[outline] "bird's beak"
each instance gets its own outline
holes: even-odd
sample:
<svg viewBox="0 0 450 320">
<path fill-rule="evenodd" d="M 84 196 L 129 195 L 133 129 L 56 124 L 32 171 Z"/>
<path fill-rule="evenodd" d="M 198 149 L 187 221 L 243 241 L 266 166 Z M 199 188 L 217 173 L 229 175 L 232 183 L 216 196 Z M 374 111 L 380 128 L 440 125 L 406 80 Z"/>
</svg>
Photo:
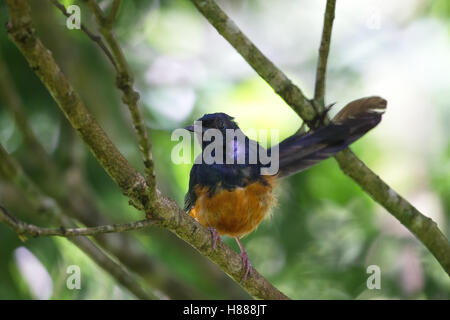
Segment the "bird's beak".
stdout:
<svg viewBox="0 0 450 320">
<path fill-rule="evenodd" d="M 191 125 L 184 128 L 185 129 L 189 131 L 194 132 L 194 125 Z"/>
</svg>

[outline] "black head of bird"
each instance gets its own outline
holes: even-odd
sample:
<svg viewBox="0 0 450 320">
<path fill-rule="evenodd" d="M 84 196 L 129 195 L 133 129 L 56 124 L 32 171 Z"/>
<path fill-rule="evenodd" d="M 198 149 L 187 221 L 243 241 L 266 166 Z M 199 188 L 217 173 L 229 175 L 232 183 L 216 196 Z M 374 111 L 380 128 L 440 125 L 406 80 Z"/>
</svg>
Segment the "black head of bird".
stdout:
<svg viewBox="0 0 450 320">
<path fill-rule="evenodd" d="M 204 131 L 208 129 L 216 129 L 220 130 L 233 129 L 240 129 L 234 120 L 235 119 L 225 113 L 219 112 L 217 113 L 206 114 L 200 118 L 196 121 L 199 125 L 201 123 L 202 130 Z M 195 131 L 195 122 L 194 125 L 191 125 L 185 128 L 190 131 Z"/>
</svg>

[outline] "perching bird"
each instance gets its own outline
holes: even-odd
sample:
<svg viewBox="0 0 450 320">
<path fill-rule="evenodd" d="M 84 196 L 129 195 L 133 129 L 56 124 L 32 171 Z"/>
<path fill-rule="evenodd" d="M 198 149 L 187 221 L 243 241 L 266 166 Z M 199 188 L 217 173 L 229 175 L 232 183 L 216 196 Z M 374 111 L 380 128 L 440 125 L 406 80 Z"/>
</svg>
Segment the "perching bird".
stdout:
<svg viewBox="0 0 450 320">
<path fill-rule="evenodd" d="M 203 151 L 209 148 L 215 139 L 203 139 L 208 129 L 218 129 L 224 138 L 221 160 L 211 164 L 197 160 L 190 171 L 189 189 L 185 198 L 185 210 L 201 224 L 209 229 L 212 234 L 212 245 L 214 251 L 220 234 L 234 237 L 240 247 L 244 270 L 243 283 L 246 279 L 251 267 L 247 254 L 239 239 L 252 232 L 269 213 L 275 202 L 273 191 L 279 179 L 297 173 L 310 167 L 342 150 L 361 137 L 380 122 L 387 103 L 382 97 L 369 97 L 352 101 L 338 113 L 329 124 L 303 135 L 295 134 L 278 144 L 279 171 L 271 174 L 262 174 L 261 168 L 267 168 L 268 164 L 262 161 L 258 153 L 255 161 L 250 161 L 252 152 L 260 148 L 272 155 L 274 147 L 268 150 L 263 149 L 256 142 L 245 137 L 243 141 L 236 138 L 225 142 L 227 128 L 242 133 L 232 117 L 224 113 L 206 114 L 197 121 L 201 121 L 201 129 L 198 122 L 186 129 L 197 133 L 197 137 L 201 142 Z M 236 161 L 241 155 L 245 155 L 244 163 Z M 227 163 L 227 155 L 234 159 L 233 163 Z M 216 149 L 211 156 L 219 156 Z"/>
</svg>

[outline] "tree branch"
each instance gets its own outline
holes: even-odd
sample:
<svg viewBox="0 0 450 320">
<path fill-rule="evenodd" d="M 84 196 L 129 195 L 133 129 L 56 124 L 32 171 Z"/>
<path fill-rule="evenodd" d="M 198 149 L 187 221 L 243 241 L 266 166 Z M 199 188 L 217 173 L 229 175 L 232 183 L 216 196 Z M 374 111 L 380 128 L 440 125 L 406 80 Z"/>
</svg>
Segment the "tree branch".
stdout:
<svg viewBox="0 0 450 320">
<path fill-rule="evenodd" d="M 215 263 L 226 273 L 239 283 L 244 273 L 240 256 L 224 243 L 218 243 L 216 250 L 212 249 L 210 232 L 195 220 L 180 209 L 175 202 L 157 193 L 160 209 L 156 211 L 151 211 L 153 206 L 142 183 L 142 177 L 126 160 L 115 147 L 93 117 L 85 107 L 80 98 L 59 68 L 48 50 L 37 37 L 33 28 L 28 3 L 24 0 L 7 0 L 10 17 L 7 27 L 10 38 L 14 42 L 69 120 L 73 127 L 78 130 L 82 138 L 103 167 L 136 207 L 162 220 L 161 225 L 177 235 Z M 245 283 L 241 284 L 248 293 L 257 298 L 264 299 L 289 299 L 279 291 L 252 267 Z"/>
<path fill-rule="evenodd" d="M 327 0 L 321 41 L 317 66 L 316 75 L 315 87 L 314 100 L 318 103 L 319 107 L 323 110 L 325 103 L 325 97 L 326 75 L 327 64 L 330 46 L 333 22 L 335 15 L 335 10 L 336 0 Z"/>
<path fill-rule="evenodd" d="M 28 234 L 34 237 L 45 236 L 59 236 L 63 237 L 86 236 L 90 236 L 107 233 L 115 233 L 141 229 L 158 224 L 157 220 L 151 220 L 147 219 L 123 224 L 115 224 L 84 228 L 66 228 L 61 226 L 60 228 L 44 228 L 31 224 L 26 223 L 17 219 L 8 212 L 5 208 L 0 205 L 0 222 L 3 222 L 12 228 L 17 234 Z"/>
<path fill-rule="evenodd" d="M 117 77 L 116 82 L 117 86 L 123 93 L 122 101 L 127 105 L 130 112 L 134 127 L 138 136 L 139 148 L 142 153 L 147 183 L 149 187 L 150 201 L 156 200 L 155 179 L 154 169 L 151 152 L 151 145 L 146 127 L 138 105 L 139 93 L 133 89 L 133 79 L 128 64 L 112 29 L 113 25 L 114 17 L 120 5 L 120 1 L 114 1 L 112 11 L 113 16 L 107 18 L 95 0 L 88 0 L 88 4 L 95 16 L 98 24 L 100 33 L 102 34 L 109 46 L 117 66 Z"/>
<path fill-rule="evenodd" d="M 335 158 L 343 172 L 361 186 L 374 200 L 380 204 L 397 219 L 413 234 L 422 242 L 435 257 L 446 272 L 450 275 L 450 244 L 448 240 L 432 219 L 424 215 L 406 200 L 402 197 L 361 161 L 357 157 L 349 148 L 337 154 Z"/>
<path fill-rule="evenodd" d="M 110 11 L 106 19 L 107 19 L 107 24 L 112 26 L 117 18 L 119 10 L 121 4 L 121 0 L 114 0 L 111 7 Z"/>
<path fill-rule="evenodd" d="M 116 70 L 117 70 L 117 66 L 115 61 L 111 54 L 111 53 L 104 43 L 102 39 L 99 35 L 96 35 L 89 31 L 84 24 L 81 23 L 80 26 L 81 30 L 93 41 L 96 43 L 105 54 L 110 61 L 113 65 Z M 60 10 L 66 17 L 70 17 L 71 16 L 66 10 L 64 6 L 57 0 L 50 0 L 54 6 Z"/>
<path fill-rule="evenodd" d="M 126 288 L 139 299 L 144 300 L 159 300 L 159 297 L 143 289 L 139 283 L 131 273 L 122 265 L 114 261 L 106 255 L 103 251 L 87 238 L 83 237 L 73 237 L 68 240 L 73 243 L 102 268 L 112 275 L 122 286 Z"/>
<path fill-rule="evenodd" d="M 446 272 L 450 275 L 450 244 L 446 238 L 431 219 L 425 216 L 416 209 L 406 200 L 393 191 L 389 192 L 377 192 L 383 190 L 393 190 L 349 150 L 344 150 L 335 156 L 343 172 L 357 183 L 375 200 L 410 230 L 432 253 Z M 190 0 L 197 8 L 216 29 L 241 55 L 253 68 L 286 102 L 309 126 L 315 126 L 310 122 L 315 118 L 316 113 L 312 102 L 305 97 L 301 92 L 272 62 L 265 57 L 213 0 Z M 328 21 L 323 24 L 331 26 L 332 21 Z M 325 19 L 330 19 L 334 15 L 329 14 Z M 394 192 L 396 197 L 390 197 Z"/>
</svg>

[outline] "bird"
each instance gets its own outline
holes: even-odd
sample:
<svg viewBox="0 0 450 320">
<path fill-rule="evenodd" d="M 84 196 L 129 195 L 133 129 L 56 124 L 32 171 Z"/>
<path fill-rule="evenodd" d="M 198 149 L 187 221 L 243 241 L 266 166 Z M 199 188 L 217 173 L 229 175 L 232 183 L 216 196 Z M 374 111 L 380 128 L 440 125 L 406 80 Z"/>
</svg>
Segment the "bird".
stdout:
<svg viewBox="0 0 450 320">
<path fill-rule="evenodd" d="M 266 150 L 260 145 L 243 134 L 233 117 L 221 112 L 206 114 L 185 129 L 194 132 L 202 147 L 202 153 L 196 159 L 190 171 L 188 190 L 185 197 L 184 210 L 212 233 L 212 250 L 216 249 L 217 240 L 222 241 L 220 236 L 234 237 L 240 249 L 243 268 L 243 274 L 241 282 L 245 282 L 252 267 L 247 253 L 240 239 L 256 229 L 263 219 L 269 216 L 276 202 L 274 191 L 280 180 L 309 168 L 341 151 L 360 138 L 380 122 L 388 102 L 379 96 L 371 96 L 352 101 L 343 108 L 332 120 L 325 123 L 327 108 L 308 124 L 310 131 L 306 133 L 302 130 Z M 211 128 L 226 137 L 227 132 L 238 132 L 245 137 L 241 140 L 234 138 L 221 144 L 223 150 L 216 148 L 210 153 L 213 157 L 218 156 L 220 161 L 209 163 L 202 161 L 203 154 L 217 138 L 205 137 Z M 275 155 L 274 149 L 278 152 L 278 171 L 263 175 L 263 168 L 268 169 L 268 163 L 263 163 L 259 152 L 265 152 L 269 155 Z M 250 161 L 252 152 L 257 154 L 256 160 Z M 239 163 L 236 159 L 245 154 L 244 160 Z M 231 157 L 232 161 L 226 161 L 225 157 Z"/>
</svg>

